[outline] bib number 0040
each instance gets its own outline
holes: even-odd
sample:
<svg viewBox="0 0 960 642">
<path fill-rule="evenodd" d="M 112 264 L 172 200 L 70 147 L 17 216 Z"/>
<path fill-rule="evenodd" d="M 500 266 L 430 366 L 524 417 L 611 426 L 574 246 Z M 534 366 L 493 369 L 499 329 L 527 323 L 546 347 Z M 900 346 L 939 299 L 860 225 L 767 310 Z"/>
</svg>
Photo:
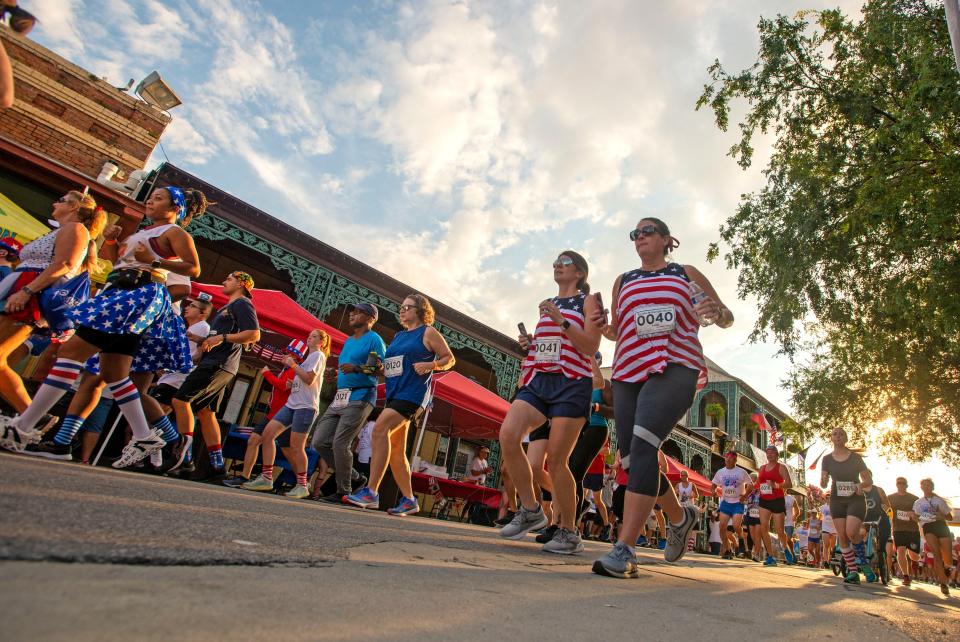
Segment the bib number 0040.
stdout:
<svg viewBox="0 0 960 642">
<path fill-rule="evenodd" d="M 667 335 L 673 332 L 676 326 L 676 312 L 673 305 L 667 304 L 663 305 L 650 305 L 642 306 L 635 312 L 635 321 L 638 337 L 642 338 Z"/>
</svg>

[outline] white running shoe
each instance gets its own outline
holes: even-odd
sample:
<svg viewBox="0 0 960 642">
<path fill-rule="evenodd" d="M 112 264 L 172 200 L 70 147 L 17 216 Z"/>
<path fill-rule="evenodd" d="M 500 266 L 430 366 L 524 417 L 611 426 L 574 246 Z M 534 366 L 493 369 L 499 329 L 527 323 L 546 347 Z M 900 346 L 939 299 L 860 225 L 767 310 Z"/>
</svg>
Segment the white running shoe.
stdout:
<svg viewBox="0 0 960 642">
<path fill-rule="evenodd" d="M 165 444 L 165 441 L 154 433 L 151 433 L 148 438 L 141 440 L 133 439 L 125 446 L 119 459 L 113 462 L 112 466 L 118 469 L 128 467 L 140 461 L 154 452 L 160 451 Z"/>
<path fill-rule="evenodd" d="M 28 444 L 40 443 L 42 432 L 35 430 L 25 430 L 18 427 L 12 423 L 17 417 L 11 417 L 0 414 L 0 447 L 13 452 L 22 453 Z"/>
</svg>

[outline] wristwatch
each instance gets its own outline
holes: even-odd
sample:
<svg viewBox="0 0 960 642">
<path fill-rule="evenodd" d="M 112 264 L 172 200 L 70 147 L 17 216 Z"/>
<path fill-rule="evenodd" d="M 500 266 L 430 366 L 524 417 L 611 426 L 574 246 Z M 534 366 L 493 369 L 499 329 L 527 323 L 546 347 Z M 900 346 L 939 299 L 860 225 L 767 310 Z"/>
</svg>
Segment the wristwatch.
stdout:
<svg viewBox="0 0 960 642">
<path fill-rule="evenodd" d="M 21 288 L 21 291 L 32 297 L 37 293 L 35 292 L 27 286 L 26 285 Z"/>
<path fill-rule="evenodd" d="M 151 262 L 151 268 L 156 269 L 162 268 L 161 267 L 161 261 L 160 259 L 156 259 Z"/>
<path fill-rule="evenodd" d="M 571 322 L 569 320 L 565 319 L 561 325 L 562 329 L 566 330 L 567 329 L 571 326 Z"/>
</svg>

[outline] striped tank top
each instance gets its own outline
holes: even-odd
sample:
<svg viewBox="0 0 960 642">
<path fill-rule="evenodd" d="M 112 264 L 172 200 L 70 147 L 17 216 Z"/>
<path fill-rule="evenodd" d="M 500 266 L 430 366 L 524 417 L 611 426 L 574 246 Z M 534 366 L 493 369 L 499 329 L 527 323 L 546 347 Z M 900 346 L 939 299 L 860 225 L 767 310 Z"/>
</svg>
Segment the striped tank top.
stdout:
<svg viewBox="0 0 960 642">
<path fill-rule="evenodd" d="M 528 385 L 537 372 L 559 373 L 571 379 L 580 379 L 592 377 L 592 366 L 591 357 L 580 353 L 558 325 L 549 316 L 543 315 L 539 319 L 534 335 L 534 340 L 522 365 L 522 386 Z M 586 295 L 582 293 L 569 297 L 562 298 L 556 297 L 551 300 L 558 307 L 565 319 L 578 328 L 584 329 L 584 303 Z"/>
<path fill-rule="evenodd" d="M 699 324 L 690 296 L 690 281 L 682 265 L 671 263 L 661 269 L 654 271 L 635 270 L 622 274 L 616 307 L 618 324 L 612 379 L 623 382 L 644 382 L 651 375 L 663 372 L 669 364 L 677 364 L 699 371 L 697 389 L 703 388 L 707 381 L 707 372 L 702 347 L 698 338 Z"/>
</svg>

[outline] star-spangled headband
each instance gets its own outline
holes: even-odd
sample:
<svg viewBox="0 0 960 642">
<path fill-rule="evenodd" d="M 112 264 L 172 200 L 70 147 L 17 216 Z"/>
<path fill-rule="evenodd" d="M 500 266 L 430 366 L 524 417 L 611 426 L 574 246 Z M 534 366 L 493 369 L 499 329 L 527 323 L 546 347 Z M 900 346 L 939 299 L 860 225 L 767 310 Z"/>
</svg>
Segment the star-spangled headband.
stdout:
<svg viewBox="0 0 960 642">
<path fill-rule="evenodd" d="M 186 198 L 185 193 L 181 188 L 173 186 L 164 187 L 168 192 L 173 203 L 178 208 L 177 221 L 180 221 L 184 219 L 187 213 Z"/>
<path fill-rule="evenodd" d="M 303 359 L 307 348 L 307 344 L 301 340 L 294 340 L 289 343 L 286 349 L 289 352 L 296 355 L 298 358 Z"/>
</svg>

